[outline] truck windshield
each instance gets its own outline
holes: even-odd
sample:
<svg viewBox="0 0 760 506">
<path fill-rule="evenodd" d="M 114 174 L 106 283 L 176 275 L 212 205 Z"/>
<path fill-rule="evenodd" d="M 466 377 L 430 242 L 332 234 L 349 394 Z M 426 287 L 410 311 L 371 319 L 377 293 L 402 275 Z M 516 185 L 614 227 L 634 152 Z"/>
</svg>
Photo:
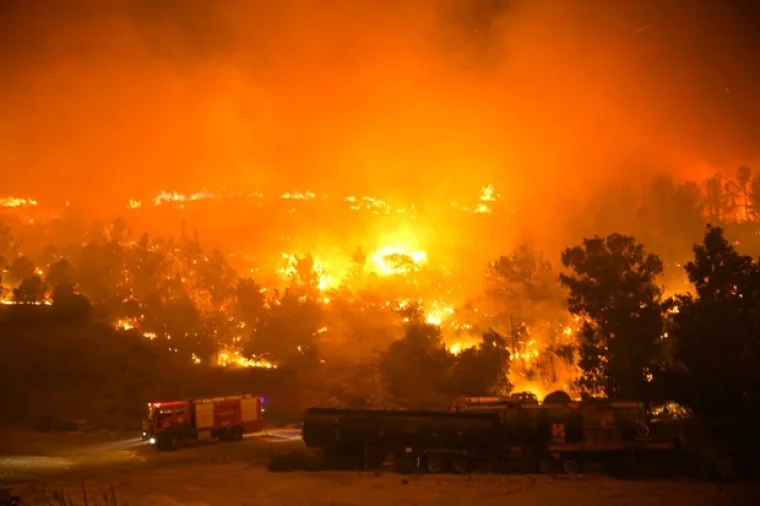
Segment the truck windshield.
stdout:
<svg viewBox="0 0 760 506">
<path fill-rule="evenodd" d="M 154 411 L 154 418 L 156 421 L 160 421 L 170 417 L 172 413 L 172 409 L 170 408 L 162 408 Z"/>
</svg>

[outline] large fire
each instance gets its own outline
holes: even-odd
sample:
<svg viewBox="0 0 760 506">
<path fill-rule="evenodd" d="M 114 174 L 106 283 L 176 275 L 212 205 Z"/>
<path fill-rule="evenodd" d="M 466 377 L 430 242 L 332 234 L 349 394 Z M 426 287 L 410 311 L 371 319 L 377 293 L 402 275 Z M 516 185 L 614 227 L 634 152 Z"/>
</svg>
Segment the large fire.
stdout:
<svg viewBox="0 0 760 506">
<path fill-rule="evenodd" d="M 0 207 L 15 208 L 19 207 L 32 206 L 37 206 L 37 201 L 33 199 L 22 198 L 18 197 L 0 197 Z"/>
<path fill-rule="evenodd" d="M 428 325 L 439 327 L 448 352 L 455 356 L 482 343 L 481 335 L 491 325 L 485 321 L 493 316 L 456 288 L 459 282 L 450 278 L 450 266 L 438 255 L 434 244 L 417 235 L 414 228 L 397 226 L 382 233 L 374 232 L 366 252 L 330 247 L 297 247 L 279 254 L 273 264 L 257 262 L 251 270 L 268 305 L 280 303 L 275 295 L 278 290 L 296 288 L 301 301 L 310 297 L 328 311 L 337 299 L 368 309 L 401 313 L 400 323 L 409 321 L 413 311 Z M 561 369 L 548 348 L 558 338 L 548 338 L 546 329 L 557 324 L 548 323 L 516 333 L 511 328 L 499 330 L 508 342 L 511 360 L 510 380 L 518 390 L 543 394 L 556 388 L 570 389 L 575 371 Z M 150 243 L 142 254 L 162 253 L 168 268 L 166 280 L 191 297 L 195 306 L 204 314 L 228 313 L 229 307 L 219 307 L 208 288 L 194 282 L 193 272 L 212 261 L 209 255 L 188 258 L 178 245 Z M 333 200 L 351 211 L 365 211 L 373 215 L 398 215 L 412 223 L 415 206 L 394 207 L 381 198 L 366 196 L 349 196 L 336 199 L 309 191 L 292 191 L 273 196 L 276 201 L 314 205 Z M 188 194 L 164 191 L 150 199 L 131 199 L 126 206 L 134 212 L 142 212 L 157 206 L 174 206 L 181 209 L 190 204 L 234 198 L 254 199 L 257 207 L 265 206 L 267 198 L 261 193 L 216 193 L 205 191 Z M 259 357 L 244 355 L 242 346 L 251 330 L 230 313 L 227 318 L 234 329 L 234 337 L 218 349 L 209 365 L 223 367 L 277 368 L 277 364 Z M 172 351 L 178 351 L 176 338 L 166 329 L 153 326 L 141 315 L 137 317 L 122 317 L 113 322 L 113 327 L 122 331 L 136 332 L 147 340 L 162 342 Z M 482 187 L 479 195 L 466 204 L 451 202 L 451 209 L 478 215 L 491 213 L 501 197 L 491 184 Z M 124 271 L 120 286 L 126 300 L 135 297 L 133 274 Z M 322 339 L 336 339 L 341 326 L 329 324 L 316 331 Z M 13 198 L 0 200 L 0 205 L 18 207 L 38 204 L 32 200 Z M 558 335 L 567 342 L 573 341 L 575 328 L 567 325 Z M 6 290 L 0 301 L 4 304 L 14 304 L 11 290 Z M 376 295 L 371 298 L 358 297 L 361 290 L 371 290 Z M 197 364 L 204 362 L 192 352 L 187 359 Z M 135 250 L 141 246 L 130 240 L 123 246 Z M 552 370 L 552 374 L 539 377 L 535 371 Z M 38 269 L 35 273 L 43 278 L 47 269 Z M 462 313 L 462 305 L 469 300 L 469 308 Z M 107 228 L 106 235 L 113 239 L 113 232 Z M 271 272 L 275 275 L 267 279 L 265 272 Z M 568 316 L 556 315 L 560 320 Z"/>
</svg>

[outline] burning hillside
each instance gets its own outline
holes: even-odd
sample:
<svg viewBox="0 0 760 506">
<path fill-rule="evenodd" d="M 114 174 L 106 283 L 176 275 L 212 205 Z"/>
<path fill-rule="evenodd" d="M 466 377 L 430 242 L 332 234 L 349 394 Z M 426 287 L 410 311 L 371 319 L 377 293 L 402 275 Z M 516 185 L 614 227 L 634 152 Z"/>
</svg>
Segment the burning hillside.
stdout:
<svg viewBox="0 0 760 506">
<path fill-rule="evenodd" d="M 507 279 L 491 266 L 485 278 L 482 265 L 452 265 L 435 237 L 417 237 L 414 231 L 427 212 L 415 206 L 397 209 L 374 197 L 330 199 L 310 192 L 286 193 L 269 200 L 260 194 L 244 195 L 200 193 L 188 195 L 163 192 L 146 204 L 156 210 L 168 206 L 183 214 L 208 201 L 293 214 L 295 204 L 310 205 L 316 214 L 334 202 L 349 213 L 366 213 L 369 220 L 380 220 L 389 214 L 403 215 L 402 227 L 386 227 L 364 221 L 379 231 L 375 238 L 365 235 L 360 245 L 342 247 L 323 235 L 319 241 L 296 239 L 280 238 L 279 245 L 287 251 L 227 256 L 204 251 L 199 240 L 182 231 L 177 239 L 159 240 L 133 236 L 129 229 L 151 210 L 141 201 L 131 200 L 128 207 L 132 215 L 99 229 L 82 229 L 78 243 L 69 236 L 66 244 L 51 245 L 8 242 L 6 248 L 18 259 L 5 265 L 3 300 L 5 304 L 50 303 L 60 299 L 62 286 L 99 304 L 111 305 L 113 327 L 164 342 L 170 351 L 187 355 L 190 362 L 228 367 L 274 367 L 310 353 L 318 344 L 320 361 L 363 360 L 397 340 L 404 325 L 417 320 L 437 329 L 450 354 L 458 355 L 481 344 L 481 334 L 493 328 L 508 336 L 514 383 L 548 387 L 572 382 L 552 347 L 557 344 L 553 329 L 568 318 L 560 305 L 527 320 L 512 303 L 493 304 L 492 296 L 479 294 L 483 279 Z M 449 202 L 442 211 L 488 216 L 499 204 L 499 194 L 489 185 L 468 206 Z M 72 221 L 65 216 L 24 224 L 24 234 L 31 238 L 55 236 L 55 229 Z M 278 345 L 258 345 L 270 339 L 293 342 L 293 349 L 284 350 Z M 285 322 L 292 318 L 305 320 L 305 325 L 298 329 Z M 36 258 L 30 272 L 19 258 Z M 35 288 L 25 279 L 37 275 L 41 285 Z M 62 250 L 80 251 L 67 259 Z M 26 289 L 33 293 L 23 298 Z"/>
</svg>

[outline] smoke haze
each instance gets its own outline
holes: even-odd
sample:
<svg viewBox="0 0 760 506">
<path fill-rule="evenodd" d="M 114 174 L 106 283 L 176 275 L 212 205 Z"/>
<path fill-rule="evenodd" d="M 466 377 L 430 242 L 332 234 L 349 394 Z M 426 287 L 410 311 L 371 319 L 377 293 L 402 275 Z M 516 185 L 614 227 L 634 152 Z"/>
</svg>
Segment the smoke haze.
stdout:
<svg viewBox="0 0 760 506">
<path fill-rule="evenodd" d="M 551 208 L 551 202 L 648 171 L 665 170 L 677 176 L 697 178 L 758 161 L 760 122 L 758 55 L 758 2 L 749 1 L 645 0 L 587 1 L 327 0 L 72 0 L 65 2 L 6 0 L 0 6 L 0 164 L 4 192 L 57 201 L 78 200 L 97 209 L 122 208 L 128 198 L 148 198 L 161 190 L 231 189 L 241 191 L 306 189 L 335 194 L 362 193 L 415 200 L 456 199 L 492 182 L 514 209 Z"/>
</svg>

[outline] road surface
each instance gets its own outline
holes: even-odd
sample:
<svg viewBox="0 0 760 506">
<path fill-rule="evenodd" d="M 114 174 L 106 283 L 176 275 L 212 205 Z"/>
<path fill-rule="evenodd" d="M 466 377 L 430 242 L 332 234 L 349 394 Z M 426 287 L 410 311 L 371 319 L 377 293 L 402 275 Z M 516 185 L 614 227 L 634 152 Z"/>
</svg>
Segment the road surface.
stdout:
<svg viewBox="0 0 760 506">
<path fill-rule="evenodd" d="M 61 476 L 74 477 L 87 477 L 117 471 L 127 471 L 136 469 L 163 468 L 196 464 L 210 464 L 234 462 L 245 462 L 266 465 L 272 453 L 302 448 L 303 444 L 298 429 L 272 429 L 264 432 L 246 435 L 242 442 L 214 442 L 194 445 L 171 452 L 161 452 L 142 440 L 139 434 L 109 433 L 35 433 L 16 431 L 4 431 L 0 438 L 0 484 L 23 484 L 54 479 Z"/>
</svg>

